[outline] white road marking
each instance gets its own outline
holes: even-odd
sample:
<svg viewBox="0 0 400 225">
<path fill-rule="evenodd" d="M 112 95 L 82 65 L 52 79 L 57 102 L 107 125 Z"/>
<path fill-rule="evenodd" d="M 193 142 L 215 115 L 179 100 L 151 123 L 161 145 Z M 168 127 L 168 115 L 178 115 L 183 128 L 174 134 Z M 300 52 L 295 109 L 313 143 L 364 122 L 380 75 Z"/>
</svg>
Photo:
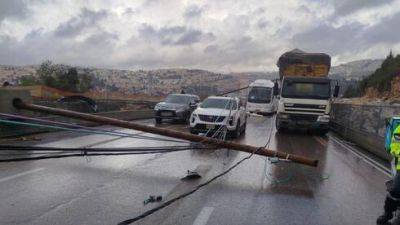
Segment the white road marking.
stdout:
<svg viewBox="0 0 400 225">
<path fill-rule="evenodd" d="M 376 169 L 389 177 L 392 177 L 390 170 L 388 170 L 383 166 L 379 163 L 372 159 L 368 156 L 362 153 L 350 146 L 349 146 L 341 141 L 341 140 L 333 136 L 330 136 L 334 141 L 342 146 L 361 159 L 368 164 Z"/>
<path fill-rule="evenodd" d="M 6 181 L 7 181 L 23 176 L 34 173 L 44 170 L 44 168 L 37 168 L 35 169 L 23 172 L 13 175 L 2 178 L 0 178 L 0 183 Z"/>
<path fill-rule="evenodd" d="M 204 207 L 198 215 L 195 220 L 193 224 L 194 225 L 203 225 L 207 224 L 208 221 L 214 209 L 214 207 Z"/>
</svg>

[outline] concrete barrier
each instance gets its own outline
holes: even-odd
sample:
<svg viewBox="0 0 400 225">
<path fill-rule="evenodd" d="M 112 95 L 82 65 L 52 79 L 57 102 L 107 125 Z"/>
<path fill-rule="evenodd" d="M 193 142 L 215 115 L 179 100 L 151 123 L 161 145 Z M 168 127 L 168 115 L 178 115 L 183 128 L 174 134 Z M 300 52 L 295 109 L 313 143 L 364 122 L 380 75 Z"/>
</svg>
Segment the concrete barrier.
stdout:
<svg viewBox="0 0 400 225">
<path fill-rule="evenodd" d="M 332 113 L 331 128 L 345 139 L 354 143 L 366 150 L 386 160 L 390 160 L 391 158 L 384 148 L 385 123 L 385 119 L 396 115 L 400 115 L 400 105 L 393 105 L 385 103 L 365 104 L 364 105 L 345 103 L 334 103 L 332 106 Z"/>
</svg>

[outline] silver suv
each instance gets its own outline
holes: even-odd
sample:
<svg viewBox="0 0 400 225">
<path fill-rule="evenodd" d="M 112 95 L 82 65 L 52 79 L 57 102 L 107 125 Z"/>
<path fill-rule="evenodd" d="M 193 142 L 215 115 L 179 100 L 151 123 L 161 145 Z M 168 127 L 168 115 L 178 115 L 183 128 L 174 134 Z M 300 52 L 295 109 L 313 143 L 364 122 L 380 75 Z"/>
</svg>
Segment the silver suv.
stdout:
<svg viewBox="0 0 400 225">
<path fill-rule="evenodd" d="M 200 100 L 200 99 L 197 95 L 185 94 L 169 94 L 164 101 L 157 104 L 154 109 L 155 115 L 155 120 L 157 124 L 162 123 L 162 119 L 170 119 L 174 121 L 183 121 L 188 122 L 192 111 L 196 108 Z"/>
</svg>

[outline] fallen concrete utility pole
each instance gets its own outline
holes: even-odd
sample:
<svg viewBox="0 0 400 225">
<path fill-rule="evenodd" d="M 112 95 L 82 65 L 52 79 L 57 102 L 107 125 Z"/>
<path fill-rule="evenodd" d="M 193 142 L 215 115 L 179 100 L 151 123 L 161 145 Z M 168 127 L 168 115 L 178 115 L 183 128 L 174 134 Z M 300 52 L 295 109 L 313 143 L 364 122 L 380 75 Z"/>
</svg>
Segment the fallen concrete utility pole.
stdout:
<svg viewBox="0 0 400 225">
<path fill-rule="evenodd" d="M 83 113 L 60 109 L 37 105 L 23 102 L 21 99 L 17 98 L 13 100 L 13 105 L 18 109 L 22 109 L 56 115 L 99 123 L 99 124 L 110 125 L 127 128 L 160 135 L 196 142 L 200 142 L 206 144 L 222 148 L 226 148 L 250 153 L 255 152 L 259 147 L 230 142 L 212 138 L 195 135 L 163 128 L 149 126 L 127 121 L 110 118 L 94 115 Z M 289 160 L 296 163 L 307 165 L 315 167 L 318 165 L 318 160 L 308 158 L 283 152 L 275 151 L 263 148 L 265 149 L 258 150 L 255 154 L 271 157 L 276 157 Z"/>
</svg>

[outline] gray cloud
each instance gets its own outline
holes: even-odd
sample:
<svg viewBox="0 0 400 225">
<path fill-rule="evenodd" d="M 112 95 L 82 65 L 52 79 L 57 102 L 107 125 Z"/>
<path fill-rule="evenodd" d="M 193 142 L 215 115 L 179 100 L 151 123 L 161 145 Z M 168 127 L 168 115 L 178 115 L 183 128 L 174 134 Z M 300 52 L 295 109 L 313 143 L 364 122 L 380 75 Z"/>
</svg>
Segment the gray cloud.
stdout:
<svg viewBox="0 0 400 225">
<path fill-rule="evenodd" d="M 270 3 L 266 1 L 253 1 L 250 8 L 241 1 L 214 1 L 206 0 L 199 6 L 195 1 L 186 6 L 186 2 L 159 0 L 146 0 L 136 4 L 126 4 L 122 1 L 110 5 L 111 0 L 99 1 L 95 3 L 59 1 L 48 3 L 42 0 L 34 1 L 21 0 L 9 1 L 0 0 L 0 64 L 33 64 L 48 59 L 61 63 L 120 68 L 195 67 L 214 70 L 245 70 L 276 69 L 276 59 L 281 53 L 294 47 L 310 51 L 327 52 L 338 60 L 354 60 L 358 57 L 380 57 L 384 55 L 375 55 L 377 51 L 384 52 L 386 47 L 398 51 L 400 44 L 400 37 L 395 30 L 400 22 L 400 14 L 393 15 L 394 9 L 379 13 L 380 18 L 374 18 L 377 7 L 395 0 L 351 0 L 299 0 L 301 3 Z M 367 19 L 365 24 L 365 18 L 343 17 L 365 9 L 376 10 Z M 46 13 L 53 19 L 47 22 Z M 62 7 L 70 7 L 67 14 Z M 315 12 L 321 13 L 315 17 Z"/>
<path fill-rule="evenodd" d="M 2 1 L 4 0 L 0 1 L 0 23 L 3 19 L 7 18 L 11 18 L 15 19 L 22 18 L 26 17 L 28 13 L 28 9 L 27 6 L 26 1 L 22 0 Z"/>
<path fill-rule="evenodd" d="M 335 14 L 339 15 L 340 16 L 344 16 L 352 13 L 362 9 L 370 8 L 385 4 L 387 4 L 393 2 L 393 0 L 330 0 L 331 1 L 335 9 Z"/>
<path fill-rule="evenodd" d="M 71 37 L 75 36 L 79 34 L 86 28 L 91 27 L 97 24 L 103 19 L 109 15 L 108 11 L 103 10 L 99 11 L 93 11 L 86 8 L 82 8 L 80 14 L 59 25 L 55 31 L 55 35 L 62 37 Z"/>
<path fill-rule="evenodd" d="M 42 32 L 42 30 L 35 30 L 26 35 L 22 40 L 18 40 L 9 36 L 0 36 L 0 60 L 1 64 L 19 65 L 24 64 L 37 64 L 46 59 L 54 60 L 56 62 L 73 64 L 78 65 L 111 66 L 109 63 L 110 59 L 109 57 L 115 49 L 115 42 L 118 38 L 118 36 L 104 31 L 99 31 L 94 33 L 82 41 L 77 42 L 72 39 L 66 39 L 55 35 L 51 32 Z"/>
<path fill-rule="evenodd" d="M 398 28 L 400 24 L 400 13 L 398 13 L 388 18 L 383 19 L 381 22 L 365 30 L 364 39 L 370 43 L 383 43 L 394 44 L 400 42 L 400 35 L 398 31 Z"/>
<path fill-rule="evenodd" d="M 267 28 L 267 27 L 269 23 L 265 18 L 261 18 L 263 19 L 260 19 L 257 21 L 257 25 L 259 29 L 263 29 Z"/>
<path fill-rule="evenodd" d="M 191 5 L 187 7 L 184 13 L 184 17 L 187 19 L 195 18 L 200 17 L 203 12 L 203 8 L 200 7 L 196 5 Z"/>
<path fill-rule="evenodd" d="M 333 54 L 338 54 L 344 51 L 353 50 L 358 50 L 362 43 L 362 39 L 363 31 L 364 27 L 360 24 L 356 23 L 352 23 L 336 28 L 332 26 L 327 24 L 323 24 L 303 33 L 297 34 L 293 37 L 293 42 L 296 47 L 310 51 L 318 51 L 327 52 Z"/>
<path fill-rule="evenodd" d="M 206 38 L 212 40 L 216 37 L 211 33 L 206 33 L 206 34 L 199 30 L 195 29 L 188 28 L 185 26 L 181 26 L 163 27 L 159 29 L 153 28 L 155 27 L 145 24 L 139 29 L 139 36 L 146 40 L 153 40 L 157 41 L 162 45 L 188 45 L 200 42 L 201 40 Z"/>
<path fill-rule="evenodd" d="M 361 52 L 379 44 L 392 45 L 400 42 L 400 37 L 396 29 L 400 22 L 400 12 L 390 17 L 384 19 L 378 23 L 372 26 L 363 25 L 359 23 L 352 23 L 337 27 L 327 24 L 323 24 L 305 32 L 295 35 L 292 39 L 295 46 L 312 51 L 325 51 L 334 54 L 342 54 L 346 52 Z"/>
</svg>

